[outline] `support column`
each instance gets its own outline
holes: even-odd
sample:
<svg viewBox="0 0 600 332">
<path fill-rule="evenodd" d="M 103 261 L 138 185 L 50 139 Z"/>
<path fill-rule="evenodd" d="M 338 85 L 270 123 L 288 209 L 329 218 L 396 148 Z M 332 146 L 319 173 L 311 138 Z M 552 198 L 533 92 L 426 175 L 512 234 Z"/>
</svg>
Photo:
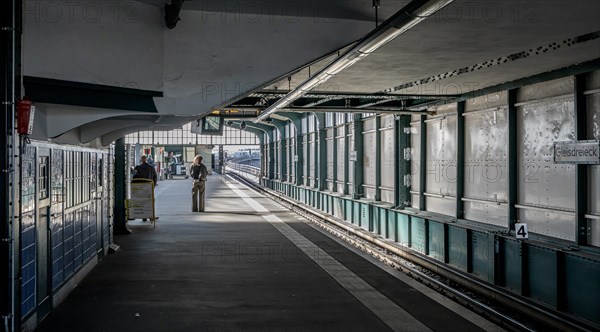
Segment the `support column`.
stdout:
<svg viewBox="0 0 600 332">
<path fill-rule="evenodd" d="M 126 216 L 125 201 L 126 197 L 125 162 L 126 155 L 125 154 L 125 139 L 120 137 L 115 143 L 114 188 L 115 192 L 114 213 L 114 234 L 129 234 L 130 232 L 127 228 L 126 222 L 127 222 Z"/>
<path fill-rule="evenodd" d="M 466 101 L 460 101 L 457 105 L 457 135 L 456 139 L 457 145 L 456 168 L 457 172 L 456 183 L 456 219 L 464 219 L 464 203 L 462 199 L 464 195 L 464 173 L 465 164 L 464 160 L 465 156 L 465 120 L 463 115 L 465 111 Z"/>
<path fill-rule="evenodd" d="M 296 165 L 295 169 L 296 173 L 295 175 L 296 183 L 299 186 L 304 184 L 303 175 L 303 165 L 304 161 L 303 154 L 303 141 L 302 143 L 303 138 L 301 133 L 302 129 L 301 120 L 296 125 L 296 135 L 295 144 L 296 152 L 295 150 L 296 156 Z"/>
<path fill-rule="evenodd" d="M 267 177 L 270 181 L 274 178 L 273 173 L 274 175 L 274 164 L 273 159 L 274 147 L 273 126 L 256 123 L 248 124 L 247 123 L 247 127 L 251 127 L 262 131 L 266 134 L 268 138 L 267 149 L 268 149 L 267 156 L 264 157 L 268 163 L 267 167 Z"/>
<path fill-rule="evenodd" d="M 421 115 L 420 120 L 420 168 L 420 172 L 419 205 L 419 210 L 424 211 L 426 210 L 426 199 L 425 195 L 426 189 L 427 162 L 426 158 L 427 154 L 427 127 L 425 121 L 427 115 Z"/>
<path fill-rule="evenodd" d="M 407 205 L 410 206 L 411 195 L 410 192 L 410 184 L 405 182 L 405 176 L 411 176 L 411 161 L 404 158 L 404 153 L 407 148 L 411 148 L 411 142 L 410 140 L 411 136 L 410 132 L 405 132 L 405 128 L 410 128 L 411 115 L 400 115 L 395 122 L 396 126 L 396 140 L 395 157 L 398 173 L 395 186 L 395 206 L 400 209 L 404 209 Z"/>
<path fill-rule="evenodd" d="M 517 110 L 515 105 L 516 103 L 517 89 L 508 90 L 508 158 L 507 162 L 508 178 L 508 208 L 509 230 L 514 230 L 514 225 L 518 220 L 518 212 L 516 206 L 517 202 L 518 168 L 517 135 Z"/>
<path fill-rule="evenodd" d="M 350 157 L 349 145 L 350 147 L 349 140 L 349 129 L 348 131 L 349 126 L 346 121 L 346 117 L 345 116 L 344 125 L 344 153 L 345 151 L 344 160 L 344 174 L 343 178 L 344 184 L 344 194 L 347 195 L 351 195 L 349 185 L 349 178 L 350 160 L 349 155 Z"/>
<path fill-rule="evenodd" d="M 374 201 L 381 201 L 381 164 L 382 166 L 381 159 L 381 144 L 382 146 L 381 139 L 381 118 L 378 114 L 375 117 L 375 166 L 375 194 Z"/>
<path fill-rule="evenodd" d="M 363 173 L 364 168 L 363 161 L 364 152 L 363 133 L 363 121 L 360 114 L 354 114 L 353 130 L 354 146 L 356 153 L 356 159 L 353 163 L 354 169 L 354 175 L 353 184 L 354 190 L 352 194 L 354 199 L 358 199 L 364 196 L 363 183 L 364 174 Z"/>
<path fill-rule="evenodd" d="M 587 213 L 588 193 L 588 173 L 587 175 L 588 166 L 584 164 L 576 164 L 576 197 L 575 201 L 576 225 L 576 241 L 578 245 L 583 245 L 587 243 L 587 221 L 585 215 Z M 577 74 L 574 80 L 574 87 L 575 97 L 574 101 L 575 111 L 575 136 L 577 141 L 583 140 L 587 140 L 587 109 L 586 96 L 583 94 L 586 89 L 586 74 Z"/>
<path fill-rule="evenodd" d="M 1 78 L 0 89 L 0 107 L 2 111 L 0 115 L 0 316 L 2 324 L 6 322 L 9 332 L 19 328 L 18 324 L 21 320 L 20 313 L 20 283 L 18 278 L 19 254 L 19 224 L 15 217 L 18 213 L 17 185 L 18 177 L 18 143 L 16 139 L 15 122 L 16 99 L 21 96 L 21 39 L 22 23 L 21 19 L 22 5 L 22 0 L 2 1 L 0 7 L 0 54 L 1 60 L 0 73 Z"/>
<path fill-rule="evenodd" d="M 299 186 L 303 184 L 303 160 L 302 133 L 302 122 L 303 116 L 302 114 L 287 112 L 279 112 L 278 115 L 288 118 L 292 122 L 294 126 L 296 131 L 295 146 L 295 150 L 294 152 L 296 157 L 294 161 L 296 163 L 295 172 L 295 184 Z"/>
<path fill-rule="evenodd" d="M 332 154 L 332 191 L 335 192 L 337 191 L 337 182 L 336 184 L 337 179 L 336 172 L 337 174 L 338 155 L 337 142 L 338 126 L 337 128 L 334 121 L 333 133 L 331 134 L 333 135 L 332 140 L 333 140 L 332 147 L 332 151 L 328 152 Z"/>
<path fill-rule="evenodd" d="M 285 133 L 285 128 L 287 121 L 278 120 L 276 119 L 272 119 L 272 122 L 280 133 L 280 149 L 279 170 L 279 179 L 281 182 L 285 182 L 287 177 L 286 166 L 287 166 L 286 159 L 287 148 L 285 142 L 286 138 Z"/>
<path fill-rule="evenodd" d="M 320 191 L 324 191 L 327 187 L 326 183 L 327 177 L 327 150 L 325 118 L 325 113 L 315 113 L 318 122 L 317 125 L 317 135 L 318 133 L 317 142 L 318 145 L 316 151 L 317 156 L 315 160 L 318 168 L 317 173 L 318 180 L 316 184 L 316 188 Z"/>
</svg>

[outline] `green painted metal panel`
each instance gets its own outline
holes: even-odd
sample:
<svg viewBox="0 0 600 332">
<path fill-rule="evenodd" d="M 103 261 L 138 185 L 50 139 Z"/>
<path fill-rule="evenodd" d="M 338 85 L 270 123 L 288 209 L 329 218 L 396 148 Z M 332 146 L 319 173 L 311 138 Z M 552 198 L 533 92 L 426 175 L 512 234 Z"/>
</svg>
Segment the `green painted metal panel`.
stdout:
<svg viewBox="0 0 600 332">
<path fill-rule="evenodd" d="M 395 216 L 399 213 L 395 212 L 396 211 L 389 210 L 387 212 L 387 227 L 388 231 L 387 238 L 393 240 L 393 241 L 397 241 L 397 216 Z"/>
<path fill-rule="evenodd" d="M 576 315 L 584 317 L 599 324 L 600 322 L 600 293 L 600 261 L 595 261 L 581 257 L 567 254 L 565 260 L 566 278 L 565 283 L 567 295 L 567 311 Z"/>
<path fill-rule="evenodd" d="M 334 202 L 334 197 L 327 195 L 327 201 L 328 213 L 333 215 L 334 213 L 334 207 L 333 200 Z"/>
<path fill-rule="evenodd" d="M 433 258 L 439 261 L 444 262 L 444 252 L 445 248 L 444 243 L 444 224 L 432 220 L 428 220 L 428 243 L 427 241 L 428 249 L 428 255 Z"/>
<path fill-rule="evenodd" d="M 396 227 L 397 237 L 396 241 L 403 245 L 410 245 L 410 225 L 411 221 L 409 216 L 401 213 L 396 213 Z"/>
<path fill-rule="evenodd" d="M 372 215 L 373 223 L 372 221 L 373 226 L 372 229 L 373 233 L 380 235 L 381 233 L 381 227 L 380 222 L 381 218 L 380 217 L 379 208 L 374 206 L 370 209 L 372 210 Z"/>
<path fill-rule="evenodd" d="M 472 273 L 476 276 L 488 281 L 490 277 L 489 270 L 489 261 L 494 259 L 493 257 L 489 257 L 489 239 L 487 234 L 485 233 L 473 231 L 472 234 L 472 253 L 471 251 L 473 265 L 473 269 Z"/>
<path fill-rule="evenodd" d="M 504 286 L 518 293 L 520 293 L 522 285 L 521 274 L 522 276 L 521 265 L 521 256 L 518 242 L 516 240 L 502 239 L 501 244 L 502 259 Z"/>
<path fill-rule="evenodd" d="M 343 201 L 345 202 L 345 204 L 344 215 L 346 220 L 353 223 L 354 216 L 353 207 L 354 204 L 352 200 L 347 199 Z"/>
<path fill-rule="evenodd" d="M 410 228 L 411 234 L 411 241 L 410 245 L 412 249 L 422 254 L 426 254 L 426 240 L 427 236 L 426 231 L 425 220 L 421 218 L 415 217 L 411 217 L 410 220 L 411 224 Z"/>
<path fill-rule="evenodd" d="M 531 297 L 555 306 L 557 302 L 557 275 L 556 254 L 554 250 L 528 245 L 528 259 L 527 263 L 529 275 L 527 279 Z M 586 286 L 580 285 L 581 288 Z"/>
<path fill-rule="evenodd" d="M 370 206 L 368 204 L 360 203 L 360 227 L 368 231 L 372 231 L 370 210 Z"/>
<path fill-rule="evenodd" d="M 467 244 L 468 238 L 466 229 L 449 225 L 448 230 L 448 247 L 449 265 L 453 266 L 463 271 L 467 272 L 468 268 L 468 248 Z"/>
<path fill-rule="evenodd" d="M 333 215 L 337 218 L 343 219 L 344 218 L 343 207 L 344 207 L 342 198 L 337 197 L 333 197 Z"/>
<path fill-rule="evenodd" d="M 381 234 L 381 224 L 380 226 L 381 221 L 381 217 L 379 214 L 379 208 L 375 206 L 373 206 L 371 210 L 372 210 L 373 214 L 372 216 L 373 222 L 373 233 L 378 234 L 378 235 Z"/>
<path fill-rule="evenodd" d="M 388 238 L 388 230 L 387 209 L 383 208 L 379 208 L 379 234 L 387 238 Z"/>
<path fill-rule="evenodd" d="M 353 214 L 353 217 L 351 222 L 354 224 L 360 225 L 361 221 L 361 212 L 362 214 L 361 204 L 357 202 L 353 201 L 353 206 L 352 210 Z"/>
</svg>

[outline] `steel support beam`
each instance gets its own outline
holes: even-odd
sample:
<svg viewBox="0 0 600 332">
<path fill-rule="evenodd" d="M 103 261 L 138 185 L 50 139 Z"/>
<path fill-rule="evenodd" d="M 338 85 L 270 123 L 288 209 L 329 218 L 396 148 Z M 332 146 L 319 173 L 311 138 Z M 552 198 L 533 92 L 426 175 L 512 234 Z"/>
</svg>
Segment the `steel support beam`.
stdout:
<svg viewBox="0 0 600 332">
<path fill-rule="evenodd" d="M 354 171 L 353 187 L 354 189 L 352 195 L 354 199 L 358 199 L 364 196 L 363 184 L 364 182 L 364 151 L 363 128 L 363 121 L 360 114 L 354 114 L 353 128 L 354 150 L 356 154 L 356 159 L 353 163 Z"/>
<path fill-rule="evenodd" d="M 588 193 L 588 166 L 583 164 L 576 164 L 576 198 L 575 202 L 576 224 L 576 244 L 583 245 L 587 243 L 587 221 L 585 215 L 587 213 Z M 587 109 L 586 96 L 583 94 L 586 89 L 586 74 L 577 74 L 574 80 L 574 88 L 575 96 L 574 100 L 575 112 L 575 134 L 576 140 L 587 140 Z"/>
<path fill-rule="evenodd" d="M 426 199 L 425 195 L 426 189 L 427 159 L 426 161 L 427 151 L 427 127 L 425 122 L 426 116 L 422 115 L 420 118 L 420 148 L 419 165 L 420 169 L 419 194 L 419 210 L 424 211 L 426 210 Z"/>
<path fill-rule="evenodd" d="M 283 182 L 286 181 L 287 176 L 286 171 L 286 166 L 287 164 L 286 159 L 287 147 L 285 143 L 286 139 L 285 132 L 285 127 L 288 121 L 284 121 L 276 119 L 272 119 L 272 123 L 278 130 L 280 134 L 279 165 L 279 180 Z"/>
<path fill-rule="evenodd" d="M 350 162 L 349 155 L 350 157 L 349 144 L 349 136 L 348 138 L 349 130 L 348 131 L 349 126 L 345 119 L 344 124 L 344 149 L 345 153 L 344 158 L 344 194 L 350 194 L 349 189 L 349 174 Z"/>
<path fill-rule="evenodd" d="M 320 192 L 326 188 L 327 172 L 327 145 L 326 138 L 325 115 L 323 114 L 315 114 L 317 121 L 317 135 L 318 133 L 317 142 L 317 149 L 315 149 L 315 157 L 316 165 L 318 168 L 318 175 L 317 173 L 318 180 L 315 186 Z"/>
<path fill-rule="evenodd" d="M 411 160 L 404 159 L 404 152 L 407 148 L 411 148 L 411 134 L 404 131 L 405 128 L 411 128 L 410 122 L 411 118 L 409 115 L 400 115 L 396 121 L 395 119 L 396 129 L 396 139 L 395 158 L 398 171 L 395 188 L 395 206 L 400 209 L 404 209 L 406 206 L 410 206 L 411 195 L 410 192 L 410 186 L 404 182 L 404 177 L 411 174 Z"/>
<path fill-rule="evenodd" d="M 285 117 L 289 119 L 294 125 L 296 131 L 295 146 L 295 161 L 296 165 L 295 170 L 295 184 L 299 186 L 303 184 L 303 164 L 304 160 L 303 155 L 302 129 L 302 121 L 303 115 L 299 113 L 280 112 L 276 115 Z"/>
<path fill-rule="evenodd" d="M 16 185 L 19 178 L 17 153 L 19 148 L 15 130 L 15 112 L 17 98 L 21 96 L 21 64 L 22 0 L 7 0 L 0 3 L 0 55 L 1 59 L 0 74 L 2 78 L 0 85 L 0 107 L 2 111 L 0 115 L 0 317 L 7 331 L 13 331 L 20 330 L 20 311 L 19 252 L 19 240 L 20 226 L 16 218 L 19 201 L 15 196 L 18 189 Z"/>
<path fill-rule="evenodd" d="M 272 180 L 274 177 L 275 166 L 274 161 L 274 139 L 273 132 L 274 126 L 257 123 L 253 123 L 251 124 L 247 124 L 247 127 L 255 128 L 263 131 L 267 135 L 268 141 L 267 145 L 268 153 L 265 157 L 268 164 L 266 169 L 267 173 L 267 179 Z"/>
<path fill-rule="evenodd" d="M 516 207 L 518 195 L 518 171 L 517 130 L 517 118 L 518 116 L 516 107 L 517 93 L 516 89 L 508 90 L 508 115 L 508 156 L 507 160 L 508 186 L 508 208 L 509 230 L 514 230 L 514 225 L 518 220 L 518 211 Z"/>
<path fill-rule="evenodd" d="M 127 221 L 125 204 L 126 196 L 126 163 L 125 140 L 123 137 L 115 141 L 115 157 L 114 166 L 115 164 L 114 183 L 115 198 L 114 207 L 114 234 L 129 234 L 130 232 L 127 228 Z"/>
<path fill-rule="evenodd" d="M 466 101 L 460 101 L 457 105 L 457 116 L 456 147 L 457 151 L 456 162 L 456 169 L 457 173 L 456 180 L 456 219 L 464 219 L 464 203 L 462 199 L 464 195 L 465 157 L 465 120 L 463 115 L 465 111 Z"/>
<path fill-rule="evenodd" d="M 374 201 L 381 201 L 381 164 L 382 166 L 381 159 L 381 117 L 377 115 L 375 117 L 375 150 L 376 148 L 375 155 L 375 188 L 376 186 Z"/>
<path fill-rule="evenodd" d="M 337 186 L 336 182 L 337 176 L 336 177 L 337 172 L 338 156 L 337 141 L 338 129 L 334 124 L 332 136 L 334 137 L 330 138 L 333 140 L 332 145 L 332 151 L 327 152 L 332 154 L 332 164 L 331 168 L 332 176 L 332 190 L 330 191 L 337 191 Z"/>
</svg>

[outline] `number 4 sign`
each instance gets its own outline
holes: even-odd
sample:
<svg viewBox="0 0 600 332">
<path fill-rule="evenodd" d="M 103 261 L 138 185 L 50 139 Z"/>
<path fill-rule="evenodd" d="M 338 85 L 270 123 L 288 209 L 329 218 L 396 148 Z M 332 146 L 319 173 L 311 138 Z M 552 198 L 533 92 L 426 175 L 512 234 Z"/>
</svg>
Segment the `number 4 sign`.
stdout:
<svg viewBox="0 0 600 332">
<path fill-rule="evenodd" d="M 528 239 L 528 235 L 527 224 L 523 223 L 517 223 L 515 224 L 515 228 L 516 238 L 519 239 Z"/>
</svg>

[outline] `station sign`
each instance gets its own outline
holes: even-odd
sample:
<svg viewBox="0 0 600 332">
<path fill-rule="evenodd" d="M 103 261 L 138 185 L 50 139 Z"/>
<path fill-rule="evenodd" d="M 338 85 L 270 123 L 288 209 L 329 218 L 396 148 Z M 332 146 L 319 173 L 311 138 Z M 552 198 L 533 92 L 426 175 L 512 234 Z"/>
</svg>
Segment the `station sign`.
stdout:
<svg viewBox="0 0 600 332">
<path fill-rule="evenodd" d="M 565 142 L 554 142 L 554 163 L 583 164 L 600 164 L 600 141 L 569 141 Z"/>
</svg>

